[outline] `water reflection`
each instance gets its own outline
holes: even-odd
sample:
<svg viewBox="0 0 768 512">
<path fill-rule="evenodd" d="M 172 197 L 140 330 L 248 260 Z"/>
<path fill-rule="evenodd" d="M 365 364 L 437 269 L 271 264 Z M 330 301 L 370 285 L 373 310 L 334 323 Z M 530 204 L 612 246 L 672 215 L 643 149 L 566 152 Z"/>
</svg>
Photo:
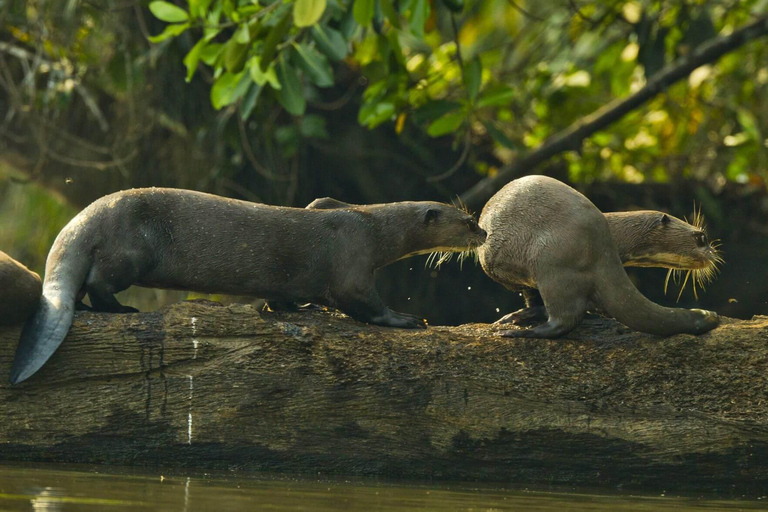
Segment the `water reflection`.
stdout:
<svg viewBox="0 0 768 512">
<path fill-rule="evenodd" d="M 548 512 L 562 511 L 691 511 L 695 510 L 720 511 L 763 509 L 764 497 L 746 497 L 740 500 L 706 500 L 694 497 L 675 497 L 616 495 L 533 491 L 522 489 L 513 490 L 474 484 L 429 485 L 399 484 L 374 480 L 311 479 L 244 473 L 224 473 L 216 474 L 150 470 L 146 472 L 130 468 L 92 467 L 57 465 L 0 464 L 0 511 L 91 511 L 176 510 L 209 512 L 267 510 L 356 511 L 431 511 L 454 510 L 475 511 L 518 510 Z"/>
<path fill-rule="evenodd" d="M 62 510 L 62 502 L 60 498 L 64 495 L 63 490 L 50 487 L 45 487 L 35 494 L 37 495 L 30 500 L 32 508 L 35 512 L 39 511 L 52 512 L 58 512 Z"/>
</svg>

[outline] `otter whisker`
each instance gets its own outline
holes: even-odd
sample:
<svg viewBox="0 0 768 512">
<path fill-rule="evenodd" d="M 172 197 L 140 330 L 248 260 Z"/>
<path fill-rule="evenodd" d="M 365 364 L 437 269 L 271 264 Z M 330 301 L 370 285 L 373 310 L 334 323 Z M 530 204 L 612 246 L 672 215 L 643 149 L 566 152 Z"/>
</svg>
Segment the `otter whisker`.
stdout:
<svg viewBox="0 0 768 512">
<path fill-rule="evenodd" d="M 679 303 L 679 301 L 686 286 L 689 278 L 691 274 L 691 269 L 686 272 L 685 278 L 681 287 L 677 300 Z M 694 292 L 695 294 L 695 289 Z"/>
<path fill-rule="evenodd" d="M 672 276 L 674 269 L 670 268 L 667 273 L 664 284 L 664 294 L 666 295 L 667 293 L 669 281 L 671 276 Z"/>
</svg>

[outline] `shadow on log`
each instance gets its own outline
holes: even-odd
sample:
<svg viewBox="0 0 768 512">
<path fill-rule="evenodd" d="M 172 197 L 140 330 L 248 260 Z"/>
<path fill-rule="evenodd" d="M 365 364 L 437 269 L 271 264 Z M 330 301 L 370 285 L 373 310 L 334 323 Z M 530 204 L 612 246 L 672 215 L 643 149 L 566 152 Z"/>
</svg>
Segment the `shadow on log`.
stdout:
<svg viewBox="0 0 768 512">
<path fill-rule="evenodd" d="M 608 319 L 588 320 L 565 340 L 519 340 L 496 337 L 493 326 L 481 324 L 413 331 L 374 327 L 331 313 L 260 314 L 251 307 L 195 301 L 177 304 L 157 312 L 122 315 L 79 313 L 68 337 L 53 359 L 31 380 L 12 388 L 6 382 L 20 329 L 0 329 L 0 403 L 4 420 L 0 428 L 0 459 L 243 469 L 413 478 L 580 485 L 686 491 L 761 492 L 768 486 L 768 343 L 768 316 L 746 321 L 725 320 L 725 325 L 703 336 L 681 335 L 664 339 L 633 332 Z"/>
</svg>

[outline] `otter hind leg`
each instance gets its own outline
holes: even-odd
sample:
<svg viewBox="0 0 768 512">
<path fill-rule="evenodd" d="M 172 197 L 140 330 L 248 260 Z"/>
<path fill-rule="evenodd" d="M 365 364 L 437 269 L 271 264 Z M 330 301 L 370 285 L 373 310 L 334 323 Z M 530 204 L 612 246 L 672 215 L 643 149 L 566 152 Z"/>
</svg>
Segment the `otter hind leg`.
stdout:
<svg viewBox="0 0 768 512">
<path fill-rule="evenodd" d="M 127 288 L 133 283 L 137 281 L 138 272 L 124 271 L 120 269 L 112 271 L 110 275 L 120 275 L 120 281 L 116 283 L 103 278 L 104 272 L 100 272 L 98 268 L 93 268 L 86 279 L 85 288 L 91 303 L 92 311 L 115 313 L 134 313 L 140 311 L 135 308 L 121 305 L 118 300 L 114 297 L 114 294 Z"/>
<path fill-rule="evenodd" d="M 590 280 L 579 276 L 572 276 L 566 280 L 561 277 L 553 282 L 545 281 L 539 283 L 539 290 L 549 316 L 547 322 L 531 328 L 502 331 L 500 335 L 506 337 L 548 338 L 555 338 L 565 335 L 579 325 L 591 303 L 590 299 L 592 287 Z"/>
<path fill-rule="evenodd" d="M 140 311 L 138 309 L 120 304 L 113 294 L 106 290 L 92 287 L 88 287 L 88 294 L 92 307 L 92 311 L 115 313 L 135 313 Z"/>
</svg>

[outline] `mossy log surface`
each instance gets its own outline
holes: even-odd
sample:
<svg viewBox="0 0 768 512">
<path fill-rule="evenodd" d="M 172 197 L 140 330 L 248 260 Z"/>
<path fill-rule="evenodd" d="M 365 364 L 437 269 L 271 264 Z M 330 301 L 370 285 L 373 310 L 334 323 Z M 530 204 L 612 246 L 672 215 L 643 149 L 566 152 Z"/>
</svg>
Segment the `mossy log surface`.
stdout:
<svg viewBox="0 0 768 512">
<path fill-rule="evenodd" d="M 120 315 L 80 312 L 63 346 L 37 375 L 15 388 L 6 383 L 20 328 L 0 330 L 0 409 L 0 459 L 243 469 L 413 478 L 632 487 L 763 492 L 768 486 L 768 316 L 747 321 L 725 320 L 722 326 L 706 335 L 657 338 L 631 331 L 610 320 L 589 319 L 566 340 L 520 340 L 497 337 L 495 326 L 480 324 L 412 331 L 369 326 L 331 312 L 261 313 L 247 305 L 222 306 L 200 300 L 177 304 L 156 312 Z"/>
</svg>

